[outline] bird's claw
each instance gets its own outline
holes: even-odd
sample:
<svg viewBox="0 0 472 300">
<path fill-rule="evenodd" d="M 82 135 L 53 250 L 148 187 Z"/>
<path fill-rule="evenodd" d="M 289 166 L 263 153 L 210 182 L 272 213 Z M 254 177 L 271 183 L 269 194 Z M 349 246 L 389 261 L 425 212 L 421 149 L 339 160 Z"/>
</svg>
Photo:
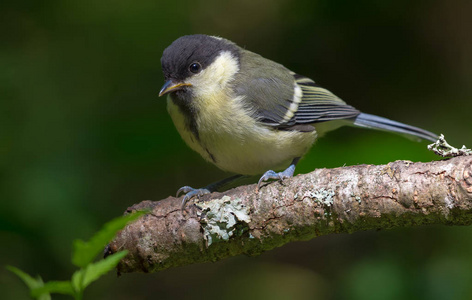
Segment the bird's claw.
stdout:
<svg viewBox="0 0 472 300">
<path fill-rule="evenodd" d="M 258 192 L 260 188 L 262 183 L 268 181 L 269 179 L 282 180 L 293 177 L 293 172 L 292 174 L 288 174 L 284 171 L 285 172 L 278 172 L 278 173 L 272 170 L 268 170 L 270 171 L 265 172 L 261 178 L 259 180 L 256 188 L 256 192 Z"/>
<path fill-rule="evenodd" d="M 189 186 L 183 186 L 177 191 L 176 196 L 178 197 L 181 193 L 185 193 L 185 196 L 183 197 L 182 204 L 182 209 L 183 209 L 188 201 L 192 198 L 196 196 L 198 197 L 211 193 L 208 189 L 204 188 L 202 188 L 196 189 Z"/>
</svg>

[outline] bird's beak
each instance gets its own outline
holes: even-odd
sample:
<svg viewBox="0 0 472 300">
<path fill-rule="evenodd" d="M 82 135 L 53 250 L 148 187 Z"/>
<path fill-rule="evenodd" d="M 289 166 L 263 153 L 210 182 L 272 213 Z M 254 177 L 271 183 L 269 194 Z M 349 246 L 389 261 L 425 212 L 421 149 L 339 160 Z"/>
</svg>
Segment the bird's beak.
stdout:
<svg viewBox="0 0 472 300">
<path fill-rule="evenodd" d="M 177 83 L 170 79 L 166 81 L 162 87 L 159 93 L 159 97 L 171 92 L 182 89 L 183 88 L 187 86 L 193 86 L 189 83 Z"/>
</svg>

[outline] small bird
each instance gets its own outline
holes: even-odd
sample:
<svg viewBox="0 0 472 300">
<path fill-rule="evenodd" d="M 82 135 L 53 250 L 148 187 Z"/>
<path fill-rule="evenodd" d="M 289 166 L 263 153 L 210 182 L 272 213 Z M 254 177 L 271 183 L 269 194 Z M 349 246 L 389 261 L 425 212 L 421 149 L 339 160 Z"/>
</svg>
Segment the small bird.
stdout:
<svg viewBox="0 0 472 300">
<path fill-rule="evenodd" d="M 210 193 L 225 184 L 243 175 L 263 174 L 258 183 L 257 190 L 264 181 L 271 179 L 282 180 L 293 176 L 295 167 L 299 160 L 310 148 L 317 138 L 329 131 L 344 125 L 350 125 L 393 132 L 431 141 L 437 141 L 437 135 L 422 129 L 370 114 L 362 113 L 345 102 L 328 90 L 321 87 L 311 79 L 293 72 L 282 65 L 240 47 L 225 38 L 199 34 L 180 37 L 164 50 L 161 61 L 165 82 L 158 96 L 168 95 L 167 109 L 178 131 L 185 142 L 205 159 L 221 169 L 238 175 L 200 189 L 196 189 L 186 186 L 179 189 L 177 195 L 184 191 L 183 206 L 192 197 Z"/>
</svg>

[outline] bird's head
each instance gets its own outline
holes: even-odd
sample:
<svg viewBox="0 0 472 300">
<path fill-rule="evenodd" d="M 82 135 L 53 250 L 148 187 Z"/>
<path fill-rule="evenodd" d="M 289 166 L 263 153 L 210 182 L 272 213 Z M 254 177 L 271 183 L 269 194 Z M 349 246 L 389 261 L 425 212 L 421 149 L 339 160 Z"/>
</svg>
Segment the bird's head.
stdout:
<svg viewBox="0 0 472 300">
<path fill-rule="evenodd" d="M 162 70 L 166 81 L 160 91 L 159 96 L 171 93 L 176 93 L 178 97 L 180 93 L 190 93 L 195 97 L 203 96 L 212 93 L 218 92 L 225 88 L 227 83 L 231 81 L 236 73 L 239 71 L 239 61 L 240 51 L 238 46 L 228 40 L 218 37 L 203 35 L 187 35 L 179 38 L 164 50 L 161 60 Z"/>
</svg>

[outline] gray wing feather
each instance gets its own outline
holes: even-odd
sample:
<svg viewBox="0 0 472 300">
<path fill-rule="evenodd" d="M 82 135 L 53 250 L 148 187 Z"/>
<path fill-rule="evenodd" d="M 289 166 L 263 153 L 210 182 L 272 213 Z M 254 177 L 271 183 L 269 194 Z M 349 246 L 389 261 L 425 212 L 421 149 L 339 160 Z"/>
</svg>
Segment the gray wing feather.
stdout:
<svg viewBox="0 0 472 300">
<path fill-rule="evenodd" d="M 298 128 L 297 125 L 302 125 L 341 119 L 348 119 L 356 117 L 360 112 L 346 103 L 329 91 L 319 86 L 311 79 L 294 73 L 279 64 L 247 50 L 241 49 L 240 66 L 246 72 L 239 72 L 234 79 L 233 88 L 237 96 L 245 96 L 249 109 L 259 121 L 267 125 L 283 129 Z M 301 88 L 302 96 L 298 103 L 294 103 L 295 85 Z"/>
<path fill-rule="evenodd" d="M 233 86 L 236 95 L 245 97 L 249 108 L 258 120 L 268 125 L 277 127 L 285 123 L 284 118 L 293 100 L 294 88 L 294 79 L 289 70 L 283 66 L 270 60 L 266 59 L 259 55 L 243 49 L 241 49 L 240 66 L 246 72 L 239 72 L 234 79 Z"/>
<path fill-rule="evenodd" d="M 348 105 L 342 100 L 328 90 L 321 87 L 312 80 L 306 77 L 297 74 L 293 74 L 297 84 L 301 87 L 303 95 L 301 103 L 299 104 L 298 109 L 294 116 L 295 120 L 295 123 L 299 124 L 310 123 L 316 123 L 342 119 L 350 119 L 356 117 L 360 112 L 352 106 Z"/>
<path fill-rule="evenodd" d="M 240 66 L 246 72 L 238 72 L 234 79 L 233 88 L 236 95 L 245 97 L 248 109 L 262 124 L 283 130 L 295 130 L 305 132 L 314 131 L 314 125 L 319 133 L 323 132 L 322 127 L 329 126 L 323 131 L 328 131 L 342 124 L 338 122 L 322 123 L 324 122 L 340 120 L 349 120 L 353 125 L 396 132 L 418 137 L 433 141 L 438 137 L 432 133 L 419 128 L 397 122 L 376 116 L 362 113 L 339 98 L 328 90 L 321 87 L 309 78 L 294 73 L 283 66 L 254 53 L 241 48 Z M 301 97 L 294 96 L 296 85 L 301 89 Z"/>
</svg>

